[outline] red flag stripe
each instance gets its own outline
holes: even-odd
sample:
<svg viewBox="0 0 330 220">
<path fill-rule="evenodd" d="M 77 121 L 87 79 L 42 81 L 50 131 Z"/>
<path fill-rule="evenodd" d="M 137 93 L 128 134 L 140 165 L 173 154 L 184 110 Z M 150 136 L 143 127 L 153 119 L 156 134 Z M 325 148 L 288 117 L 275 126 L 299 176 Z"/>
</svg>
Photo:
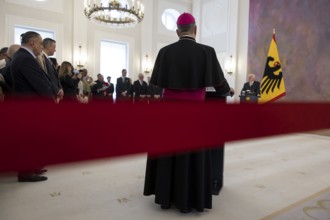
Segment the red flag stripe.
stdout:
<svg viewBox="0 0 330 220">
<path fill-rule="evenodd" d="M 147 152 L 155 154 L 193 150 L 221 145 L 223 142 L 312 130 L 330 128 L 330 103 L 289 103 L 260 105 L 250 104 L 234 104 L 228 105 L 216 102 L 194 103 L 188 102 L 178 103 L 126 104 L 94 103 L 83 105 L 72 103 L 65 103 L 58 105 L 34 102 L 3 103 L 0 107 L 1 122 L 0 131 L 1 137 L 0 172 L 12 171 L 26 169 L 38 166 L 110 157 Z"/>
</svg>

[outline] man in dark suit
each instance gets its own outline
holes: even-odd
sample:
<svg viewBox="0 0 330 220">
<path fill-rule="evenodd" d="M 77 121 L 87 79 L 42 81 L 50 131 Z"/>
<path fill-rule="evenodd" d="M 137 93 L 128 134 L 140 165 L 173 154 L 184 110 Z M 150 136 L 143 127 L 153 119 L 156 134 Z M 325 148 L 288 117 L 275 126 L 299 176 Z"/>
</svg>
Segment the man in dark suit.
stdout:
<svg viewBox="0 0 330 220">
<path fill-rule="evenodd" d="M 141 100 L 145 99 L 148 94 L 148 84 L 143 80 L 144 78 L 143 74 L 141 72 L 138 76 L 138 80 L 136 80 L 133 84 L 133 89 L 135 100 Z"/>
<path fill-rule="evenodd" d="M 21 37 L 21 47 L 15 54 L 12 61 L 11 66 L 11 71 L 13 79 L 13 91 L 15 98 L 24 98 L 39 99 L 54 102 L 58 95 L 54 92 L 52 83 L 49 77 L 44 72 L 40 67 L 36 59 L 42 52 L 43 45 L 41 36 L 35 32 L 30 31 L 25 33 Z M 47 180 L 47 177 L 40 175 L 47 170 L 36 169 L 32 170 L 25 170 L 18 173 L 18 182 L 32 182 L 43 181 Z"/>
<path fill-rule="evenodd" d="M 63 89 L 62 88 L 57 70 L 53 63 L 50 59 L 51 58 L 49 57 L 54 55 L 56 50 L 56 41 L 50 38 L 45 38 L 43 41 L 43 52 L 41 55 L 41 59 L 44 71 L 46 72 L 51 80 L 52 83 L 55 91 L 60 100 L 62 100 L 64 95 Z"/>
<path fill-rule="evenodd" d="M 255 80 L 255 75 L 251 73 L 249 74 L 248 75 L 248 82 L 244 83 L 244 85 L 242 89 L 241 93 L 250 94 L 254 96 L 259 96 L 260 94 L 260 82 L 256 81 Z"/>
<path fill-rule="evenodd" d="M 116 89 L 116 99 L 119 100 L 128 100 L 131 95 L 131 79 L 127 77 L 126 78 L 127 72 L 126 68 L 125 70 L 124 68 L 122 71 L 122 77 L 117 78 Z"/>
</svg>

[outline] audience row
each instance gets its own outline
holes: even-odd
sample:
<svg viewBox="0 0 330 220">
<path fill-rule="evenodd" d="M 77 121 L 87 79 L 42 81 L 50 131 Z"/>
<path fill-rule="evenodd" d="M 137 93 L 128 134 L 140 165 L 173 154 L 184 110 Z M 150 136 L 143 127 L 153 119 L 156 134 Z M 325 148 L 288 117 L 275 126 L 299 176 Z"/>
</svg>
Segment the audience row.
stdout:
<svg viewBox="0 0 330 220">
<path fill-rule="evenodd" d="M 28 32 L 22 35 L 21 45 L 14 44 L 8 47 L 5 47 L 0 50 L 0 101 L 18 96 L 29 96 L 43 98 L 51 98 L 56 102 L 77 100 L 82 103 L 87 103 L 93 100 L 127 101 L 156 100 L 160 100 L 162 89 L 149 83 L 151 77 L 148 77 L 148 82 L 144 81 L 144 75 L 140 73 L 137 80 L 132 83 L 131 79 L 127 77 L 127 69 L 122 69 L 122 76 L 117 79 L 115 88 L 109 75 L 106 82 L 101 72 L 97 76 L 96 82 L 88 74 L 87 69 L 76 70 L 70 62 L 64 61 L 59 65 L 56 58 L 52 57 L 56 50 L 56 41 L 50 38 L 46 38 L 42 40 L 39 34 L 35 32 Z"/>
</svg>

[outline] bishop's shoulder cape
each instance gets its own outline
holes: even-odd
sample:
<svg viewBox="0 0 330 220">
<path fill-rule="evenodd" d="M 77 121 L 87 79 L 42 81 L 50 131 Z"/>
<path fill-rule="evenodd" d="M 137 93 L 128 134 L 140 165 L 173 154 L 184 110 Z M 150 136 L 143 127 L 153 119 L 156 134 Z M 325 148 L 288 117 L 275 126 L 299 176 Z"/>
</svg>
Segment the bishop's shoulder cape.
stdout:
<svg viewBox="0 0 330 220">
<path fill-rule="evenodd" d="M 200 89 L 211 86 L 218 87 L 218 89 L 223 90 L 222 93 L 226 93 L 230 89 L 226 80 L 216 55 L 214 48 L 202 44 L 196 43 L 194 39 L 189 37 L 183 37 L 178 41 L 163 48 L 159 51 L 151 77 L 151 83 L 162 88 L 182 90 L 191 90 Z"/>
</svg>

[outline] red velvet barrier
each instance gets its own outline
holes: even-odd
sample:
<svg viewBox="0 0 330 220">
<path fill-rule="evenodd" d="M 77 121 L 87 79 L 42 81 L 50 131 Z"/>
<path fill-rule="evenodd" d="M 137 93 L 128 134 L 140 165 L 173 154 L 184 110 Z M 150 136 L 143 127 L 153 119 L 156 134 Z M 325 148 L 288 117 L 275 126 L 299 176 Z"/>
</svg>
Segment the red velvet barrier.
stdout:
<svg viewBox="0 0 330 220">
<path fill-rule="evenodd" d="M 0 105 L 1 124 L 0 129 L 0 172 L 12 171 L 26 169 L 40 165 L 47 165 L 86 160 L 147 152 L 154 154 L 185 151 L 208 147 L 214 147 L 224 142 L 238 140 L 312 130 L 330 128 L 330 103 L 293 103 L 260 105 L 252 104 L 225 104 L 214 102 L 197 103 L 185 102 L 169 103 L 113 104 L 104 102 L 87 104 L 65 103 L 57 104 L 37 102 L 9 102 Z"/>
</svg>

